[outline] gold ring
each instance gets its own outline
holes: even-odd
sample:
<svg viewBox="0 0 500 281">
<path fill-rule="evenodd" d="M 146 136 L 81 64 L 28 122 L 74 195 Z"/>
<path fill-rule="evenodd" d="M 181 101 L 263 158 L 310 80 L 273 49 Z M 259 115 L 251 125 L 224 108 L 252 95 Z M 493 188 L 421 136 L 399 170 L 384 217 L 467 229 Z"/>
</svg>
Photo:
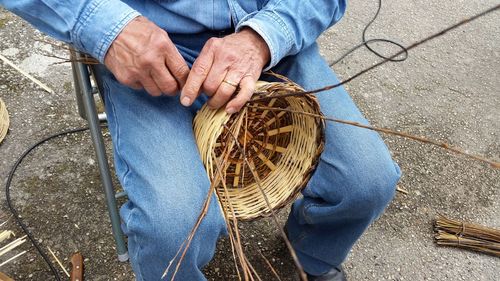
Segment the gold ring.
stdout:
<svg viewBox="0 0 500 281">
<path fill-rule="evenodd" d="M 238 87 L 238 84 L 228 80 L 225 80 L 221 81 L 236 88 Z"/>
</svg>

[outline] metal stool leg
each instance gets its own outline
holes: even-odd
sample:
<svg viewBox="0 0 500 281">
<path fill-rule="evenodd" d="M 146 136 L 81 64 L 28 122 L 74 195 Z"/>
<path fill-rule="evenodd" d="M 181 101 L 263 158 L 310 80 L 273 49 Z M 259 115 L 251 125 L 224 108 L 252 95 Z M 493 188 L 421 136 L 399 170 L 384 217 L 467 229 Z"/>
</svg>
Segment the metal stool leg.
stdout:
<svg viewBox="0 0 500 281">
<path fill-rule="evenodd" d="M 115 239 L 118 255 L 118 260 L 123 262 L 128 260 L 128 253 L 123 233 L 121 227 L 121 223 L 119 215 L 113 186 L 104 144 L 93 94 L 91 84 L 82 80 L 74 82 L 80 84 L 83 105 L 88 123 L 97 158 L 100 174 L 104 189 L 109 214 L 111 221 L 113 235 Z M 77 79 L 83 79 L 89 77 L 89 73 L 87 67 L 81 63 L 74 65 Z"/>
</svg>

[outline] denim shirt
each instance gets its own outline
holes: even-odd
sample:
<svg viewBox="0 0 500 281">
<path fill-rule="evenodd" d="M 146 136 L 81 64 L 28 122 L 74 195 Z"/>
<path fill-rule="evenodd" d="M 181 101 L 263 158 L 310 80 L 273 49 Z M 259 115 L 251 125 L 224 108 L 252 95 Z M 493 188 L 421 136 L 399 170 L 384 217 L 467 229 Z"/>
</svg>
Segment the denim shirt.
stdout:
<svg viewBox="0 0 500 281">
<path fill-rule="evenodd" d="M 139 15 L 143 15 L 154 22 L 169 33 L 192 34 L 207 31 L 225 30 L 234 27 L 236 32 L 245 27 L 249 27 L 256 31 L 265 41 L 270 49 L 271 60 L 267 68 L 271 68 L 286 56 L 295 54 L 312 44 L 323 31 L 340 20 L 346 9 L 346 0 L 42 0 L 0 0 L 0 5 L 20 16 L 42 31 L 60 40 L 70 43 L 78 49 L 91 55 L 102 62 L 110 45 L 126 24 Z"/>
</svg>

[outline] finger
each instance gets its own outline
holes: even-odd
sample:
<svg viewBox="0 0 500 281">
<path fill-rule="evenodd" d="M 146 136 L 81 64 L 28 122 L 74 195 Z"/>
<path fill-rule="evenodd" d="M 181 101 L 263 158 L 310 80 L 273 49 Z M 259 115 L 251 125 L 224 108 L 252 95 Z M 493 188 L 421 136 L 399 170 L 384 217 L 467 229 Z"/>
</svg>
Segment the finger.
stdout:
<svg viewBox="0 0 500 281">
<path fill-rule="evenodd" d="M 169 95 L 175 95 L 179 88 L 178 89 L 178 84 L 177 82 L 172 75 L 168 70 L 165 65 L 161 64 L 155 66 L 151 73 L 151 76 L 155 83 L 161 91 L 163 93 Z"/>
<path fill-rule="evenodd" d="M 202 87 L 203 92 L 208 96 L 211 97 L 215 95 L 221 83 L 222 83 L 228 72 L 228 67 L 229 65 L 222 64 L 220 63 L 222 62 L 217 61 L 217 62 L 213 64 L 208 75 L 203 84 Z"/>
<path fill-rule="evenodd" d="M 145 77 L 143 77 L 140 81 L 144 89 L 152 96 L 161 96 L 162 92 L 161 91 L 153 79 L 149 76 Z"/>
<path fill-rule="evenodd" d="M 127 85 L 129 87 L 136 90 L 140 90 L 144 88 L 143 87 L 141 83 L 137 81 L 132 83 L 131 83 Z"/>
<path fill-rule="evenodd" d="M 211 97 L 215 95 L 219 87 L 227 75 L 227 71 L 225 68 L 218 66 L 216 68 L 216 64 L 214 64 L 211 69 L 207 77 L 202 86 L 202 90 L 207 96 Z"/>
<path fill-rule="evenodd" d="M 212 66 L 214 54 L 211 48 L 211 39 L 203 48 L 199 56 L 195 61 L 191 70 L 189 73 L 186 83 L 182 89 L 181 94 L 181 103 L 185 106 L 190 106 L 195 99 L 198 95 L 201 87 L 207 76 Z"/>
<path fill-rule="evenodd" d="M 240 71 L 232 71 L 230 69 L 227 75 L 220 84 L 216 92 L 210 99 L 207 103 L 208 106 L 215 109 L 220 107 L 226 103 L 237 89 L 239 83 L 243 76 Z"/>
<path fill-rule="evenodd" d="M 178 89 L 182 89 L 186 83 L 190 71 L 186 62 L 181 55 L 173 43 L 172 42 L 172 47 L 167 49 L 174 49 L 168 51 L 165 61 L 165 63 L 169 71 L 178 84 Z"/>
<path fill-rule="evenodd" d="M 254 92 L 255 88 L 256 81 L 257 79 L 249 75 L 242 78 L 239 85 L 239 91 L 237 95 L 228 103 L 226 107 L 226 111 L 228 114 L 232 114 L 240 110 L 246 103 L 246 102 L 250 100 Z"/>
</svg>

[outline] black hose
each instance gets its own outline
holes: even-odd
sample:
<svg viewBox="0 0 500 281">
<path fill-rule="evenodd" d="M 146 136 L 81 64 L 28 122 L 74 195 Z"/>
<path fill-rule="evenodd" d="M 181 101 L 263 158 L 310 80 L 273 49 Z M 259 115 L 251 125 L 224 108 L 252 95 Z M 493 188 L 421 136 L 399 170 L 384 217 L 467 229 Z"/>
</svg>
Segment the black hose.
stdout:
<svg viewBox="0 0 500 281">
<path fill-rule="evenodd" d="M 336 64 L 342 60 L 347 56 L 359 48 L 364 46 L 370 51 L 377 56 L 384 59 L 394 62 L 402 62 L 408 58 L 408 50 L 401 44 L 392 40 L 383 38 L 377 38 L 366 40 L 366 33 L 368 29 L 372 24 L 378 17 L 381 10 L 382 4 L 382 0 L 378 0 L 378 7 L 376 12 L 374 16 L 364 28 L 362 34 L 362 42 L 347 51 L 337 59 L 330 63 L 329 65 L 332 66 Z M 392 44 L 396 46 L 402 50 L 402 56 L 394 57 L 396 58 L 391 58 L 391 56 L 387 56 L 383 55 L 372 48 L 368 43 L 380 42 Z"/>
<path fill-rule="evenodd" d="M 18 167 L 26 156 L 33 150 L 40 145 L 50 140 L 64 135 L 76 133 L 81 132 L 88 130 L 88 128 L 76 128 L 51 135 L 39 141 L 23 152 L 23 154 L 17 159 L 15 163 L 12 167 L 9 173 L 6 184 L 5 189 L 6 201 L 9 209 L 18 224 L 29 239 L 50 268 L 55 278 L 55 280 L 60 281 L 61 279 L 57 270 L 49 259 L 48 255 L 44 252 L 39 244 L 23 222 L 14 206 L 13 206 L 10 195 L 11 182 Z"/>
</svg>

